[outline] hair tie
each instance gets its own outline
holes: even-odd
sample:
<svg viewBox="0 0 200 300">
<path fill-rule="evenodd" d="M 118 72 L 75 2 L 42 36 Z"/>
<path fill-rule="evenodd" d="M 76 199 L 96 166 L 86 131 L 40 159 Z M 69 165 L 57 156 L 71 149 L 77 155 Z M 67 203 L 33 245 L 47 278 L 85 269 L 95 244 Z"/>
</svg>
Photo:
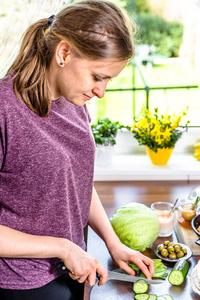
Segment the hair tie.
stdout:
<svg viewBox="0 0 200 300">
<path fill-rule="evenodd" d="M 56 15 L 51 15 L 48 19 L 47 27 L 48 26 L 49 28 L 52 24 L 54 20 L 55 16 Z"/>
</svg>

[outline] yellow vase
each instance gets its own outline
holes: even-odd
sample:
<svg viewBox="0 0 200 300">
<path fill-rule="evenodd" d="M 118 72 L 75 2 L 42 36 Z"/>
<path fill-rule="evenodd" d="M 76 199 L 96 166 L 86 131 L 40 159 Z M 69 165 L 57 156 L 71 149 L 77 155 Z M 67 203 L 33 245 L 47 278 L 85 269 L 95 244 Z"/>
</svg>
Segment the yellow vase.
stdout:
<svg viewBox="0 0 200 300">
<path fill-rule="evenodd" d="M 147 146 L 146 147 L 146 152 L 150 158 L 152 163 L 156 165 L 163 165 L 167 164 L 168 161 L 172 153 L 173 149 L 174 148 L 158 148 L 156 153 Z"/>
</svg>

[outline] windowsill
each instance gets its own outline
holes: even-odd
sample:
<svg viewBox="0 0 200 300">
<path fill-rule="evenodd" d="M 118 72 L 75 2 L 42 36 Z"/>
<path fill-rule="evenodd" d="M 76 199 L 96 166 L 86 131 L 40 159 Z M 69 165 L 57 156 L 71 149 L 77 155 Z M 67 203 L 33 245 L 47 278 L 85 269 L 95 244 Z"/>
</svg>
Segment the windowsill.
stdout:
<svg viewBox="0 0 200 300">
<path fill-rule="evenodd" d="M 173 153 L 170 159 L 166 165 L 162 166 L 157 166 L 152 164 L 149 158 L 146 154 L 115 154 L 111 165 L 102 167 L 98 166 L 95 166 L 94 181 L 147 181 L 156 180 L 160 181 L 169 180 L 184 180 L 182 181 L 200 180 L 200 162 L 194 158 L 192 154 L 179 154 Z"/>
</svg>

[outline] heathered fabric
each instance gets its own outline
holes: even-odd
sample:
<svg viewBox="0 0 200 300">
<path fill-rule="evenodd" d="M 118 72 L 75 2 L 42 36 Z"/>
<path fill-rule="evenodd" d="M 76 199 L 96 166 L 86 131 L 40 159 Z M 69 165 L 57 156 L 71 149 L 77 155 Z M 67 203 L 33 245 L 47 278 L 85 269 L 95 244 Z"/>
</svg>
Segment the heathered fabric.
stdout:
<svg viewBox="0 0 200 300">
<path fill-rule="evenodd" d="M 34 235 L 43 235 L 66 238 L 85 249 L 83 229 L 87 224 L 92 193 L 94 157 L 95 147 L 90 127 L 88 111 L 85 105 L 79 107 L 67 101 L 64 97 L 52 102 L 49 116 L 44 118 L 39 116 L 33 112 L 24 104 L 19 101 L 14 94 L 12 81 L 4 82 L 1 79 L 0 84 L 0 224 Z M 46 259 L 13 259 L 1 258 L 0 263 L 0 287 L 8 289 L 29 289 L 43 286 L 58 276 L 56 268 L 58 258 Z"/>
</svg>

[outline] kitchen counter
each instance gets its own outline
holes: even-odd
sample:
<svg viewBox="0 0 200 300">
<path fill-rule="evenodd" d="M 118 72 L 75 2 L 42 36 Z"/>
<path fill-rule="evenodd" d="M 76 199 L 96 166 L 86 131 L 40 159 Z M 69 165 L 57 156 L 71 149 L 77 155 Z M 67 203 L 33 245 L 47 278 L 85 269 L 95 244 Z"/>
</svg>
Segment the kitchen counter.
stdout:
<svg viewBox="0 0 200 300">
<path fill-rule="evenodd" d="M 131 202 L 145 203 L 149 207 L 153 202 L 162 201 L 167 201 L 173 203 L 177 197 L 181 198 L 187 195 L 196 187 L 200 185 L 200 181 L 185 182 L 181 181 L 162 181 L 120 182 L 114 181 L 116 182 L 96 182 L 95 186 L 108 216 L 111 217 L 115 210 L 117 208 Z M 200 258 L 200 253 L 199 256 L 193 256 L 188 260 L 190 267 L 189 272 L 184 283 L 179 286 L 171 286 L 167 279 L 162 285 L 149 285 L 149 293 L 154 293 L 158 295 L 167 294 L 171 295 L 176 300 L 180 299 L 183 300 L 189 300 L 191 299 L 196 300 L 200 299 L 200 296 L 194 293 L 191 288 L 189 275 L 192 269 L 197 263 Z M 118 266 L 115 266 L 104 243 L 94 232 L 91 228 L 88 228 L 88 235 L 87 242 L 88 252 L 98 259 L 101 264 L 108 270 L 113 270 Z M 113 285 L 106 283 L 104 286 L 100 287 L 97 293 L 97 299 L 91 299 L 94 300 L 103 299 L 107 300 L 112 299 L 121 299 L 123 300 L 134 299 L 134 294 L 132 290 L 132 284 L 130 283 L 118 282 Z M 156 258 L 154 250 L 157 245 L 163 242 L 167 238 L 158 238 L 153 244 L 151 248 L 146 250 L 144 254 L 152 258 Z M 90 300 L 90 295 L 91 287 L 85 284 L 84 300 Z M 171 241 L 177 242 L 177 238 L 174 231 L 173 235 L 168 238 Z M 173 267 L 174 264 L 170 263 L 165 263 L 169 269 Z M 105 296 L 109 294 L 109 297 Z"/>
<path fill-rule="evenodd" d="M 159 181 L 174 180 L 184 180 L 182 181 L 200 180 L 200 161 L 194 158 L 192 154 L 179 154 L 173 153 L 169 160 L 167 164 L 163 166 L 159 166 L 152 164 L 149 158 L 146 154 L 115 154 L 113 157 L 112 164 L 107 166 L 95 166 L 94 179 L 96 181 L 142 181 L 155 180 Z"/>
</svg>

